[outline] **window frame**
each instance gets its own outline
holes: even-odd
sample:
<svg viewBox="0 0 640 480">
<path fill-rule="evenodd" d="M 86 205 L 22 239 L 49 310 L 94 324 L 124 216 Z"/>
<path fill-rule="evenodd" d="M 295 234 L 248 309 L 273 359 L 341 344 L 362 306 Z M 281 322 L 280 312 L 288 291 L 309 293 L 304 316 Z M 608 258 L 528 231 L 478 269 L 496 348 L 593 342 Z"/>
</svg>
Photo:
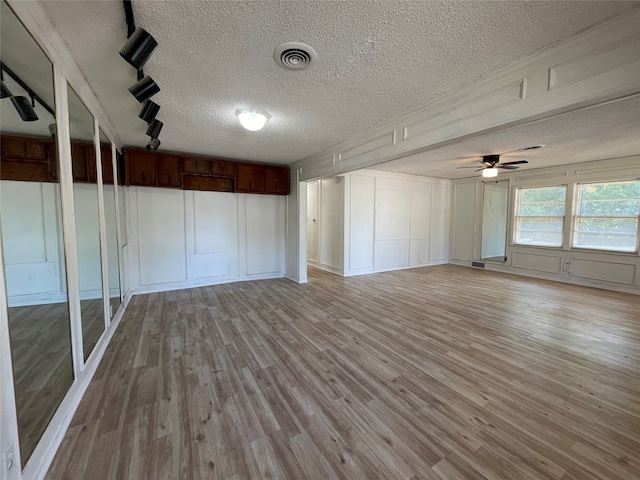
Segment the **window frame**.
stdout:
<svg viewBox="0 0 640 480">
<path fill-rule="evenodd" d="M 558 249 L 564 249 L 566 242 L 566 221 L 568 209 L 572 207 L 571 202 L 568 202 L 569 185 L 565 183 L 559 184 L 544 185 L 528 186 L 519 186 L 515 187 L 515 202 L 513 214 L 512 241 L 512 246 L 523 247 L 545 248 Z M 519 215 L 522 203 L 521 200 L 523 190 L 528 190 L 548 188 L 560 188 L 564 188 L 564 213 L 561 215 L 535 216 Z M 561 240 L 560 245 L 549 245 L 526 243 L 518 243 L 518 237 L 520 218 L 538 218 L 561 219 L 562 228 L 560 232 L 559 231 Z"/>
<path fill-rule="evenodd" d="M 576 182 L 574 186 L 574 193 L 570 233 L 570 249 L 574 250 L 623 255 L 637 255 L 640 251 L 640 211 L 638 215 L 610 216 L 579 215 L 581 203 L 581 187 L 591 185 L 601 185 L 640 182 L 640 179 L 626 179 L 624 180 L 616 180 L 594 181 Z M 635 246 L 633 250 L 618 250 L 606 247 L 602 248 L 591 246 L 576 246 L 577 226 L 579 218 L 607 219 L 636 218 L 637 222 L 635 238 Z"/>
</svg>

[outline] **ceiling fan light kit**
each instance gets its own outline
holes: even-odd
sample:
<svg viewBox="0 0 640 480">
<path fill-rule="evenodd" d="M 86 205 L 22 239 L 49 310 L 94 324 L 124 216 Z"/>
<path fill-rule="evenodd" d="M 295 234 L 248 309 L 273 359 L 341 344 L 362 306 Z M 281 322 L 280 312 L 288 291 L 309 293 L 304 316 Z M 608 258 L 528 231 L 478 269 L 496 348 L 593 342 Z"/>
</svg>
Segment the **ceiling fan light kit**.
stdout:
<svg viewBox="0 0 640 480">
<path fill-rule="evenodd" d="M 482 170 L 482 176 L 485 178 L 490 178 L 497 177 L 498 173 L 498 171 L 496 168 L 490 167 L 492 168 L 487 168 Z"/>
</svg>

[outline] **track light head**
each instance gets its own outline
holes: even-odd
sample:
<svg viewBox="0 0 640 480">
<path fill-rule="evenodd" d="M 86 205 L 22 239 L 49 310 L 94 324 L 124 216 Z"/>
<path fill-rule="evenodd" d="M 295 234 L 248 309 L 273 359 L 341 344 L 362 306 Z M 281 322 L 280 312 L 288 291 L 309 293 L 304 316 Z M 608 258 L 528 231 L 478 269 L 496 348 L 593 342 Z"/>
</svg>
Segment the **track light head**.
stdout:
<svg viewBox="0 0 640 480">
<path fill-rule="evenodd" d="M 141 103 L 147 100 L 154 95 L 160 91 L 160 87 L 156 83 L 149 75 L 145 76 L 128 89 L 137 100 Z"/>
<path fill-rule="evenodd" d="M 149 136 L 153 139 L 158 138 L 161 131 L 163 127 L 163 122 L 156 119 L 149 125 L 149 126 L 145 134 Z"/>
<path fill-rule="evenodd" d="M 1 97 L 2 99 L 10 97 L 14 96 L 5 84 L 2 80 L 1 87 Z"/>
<path fill-rule="evenodd" d="M 157 47 L 158 45 L 157 41 L 145 30 L 138 27 L 129 38 L 119 53 L 129 64 L 138 70 L 142 69 Z"/>
<path fill-rule="evenodd" d="M 159 139 L 157 138 L 152 138 L 148 143 L 146 146 L 147 151 L 155 152 L 159 147 L 161 143 Z"/>
<path fill-rule="evenodd" d="M 23 121 L 28 122 L 34 121 L 38 120 L 38 117 L 34 110 L 30 101 L 26 96 L 12 96 L 11 100 L 16 110 L 20 116 Z"/>
<path fill-rule="evenodd" d="M 51 123 L 48 127 L 51 137 L 51 138 L 55 140 L 57 132 L 57 127 L 55 123 Z"/>
<path fill-rule="evenodd" d="M 144 103 L 142 108 L 139 114 L 139 117 L 149 124 L 153 122 L 160 108 L 160 106 L 151 100 L 146 100 Z"/>
</svg>

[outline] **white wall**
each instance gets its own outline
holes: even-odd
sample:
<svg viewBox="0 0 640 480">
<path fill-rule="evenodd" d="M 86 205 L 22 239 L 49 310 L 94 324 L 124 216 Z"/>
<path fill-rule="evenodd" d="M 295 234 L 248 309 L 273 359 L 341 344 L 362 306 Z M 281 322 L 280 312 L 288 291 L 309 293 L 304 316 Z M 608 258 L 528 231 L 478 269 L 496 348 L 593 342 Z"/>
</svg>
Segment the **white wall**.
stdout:
<svg viewBox="0 0 640 480">
<path fill-rule="evenodd" d="M 60 208 L 59 185 L 53 183 L 0 181 L 0 199 L 2 206 L 2 221 L 9 307 L 67 302 Z M 95 184 L 74 184 L 74 196 L 80 283 L 80 295 L 82 299 L 102 298 L 102 284 L 100 260 L 100 247 L 98 233 L 97 187 Z M 117 288 L 116 277 L 117 273 L 116 264 L 110 261 L 110 284 Z M 105 202 L 111 210 L 115 207 L 114 202 Z M 115 216 L 115 211 L 108 211 L 109 215 Z M 108 235 L 115 235 L 115 231 L 108 231 Z M 116 251 L 110 251 L 108 255 L 114 255 Z"/>
<path fill-rule="evenodd" d="M 448 263 L 449 212 L 450 182 L 446 180 L 365 170 L 345 175 L 345 265 L 344 272 L 345 276 L 430 265 Z"/>
<path fill-rule="evenodd" d="M 131 287 L 134 293 L 162 291 L 243 280 L 284 277 L 285 209 L 285 197 L 277 196 L 190 191 L 140 187 L 129 187 L 127 193 L 127 216 L 129 224 L 128 255 L 130 263 Z"/>
<path fill-rule="evenodd" d="M 337 274 L 342 274 L 343 264 L 343 214 L 344 208 L 343 177 L 333 177 L 307 183 L 307 263 Z"/>
<path fill-rule="evenodd" d="M 338 177 L 334 177 L 308 183 L 307 196 L 307 243 L 309 264 L 346 276 L 444 263 L 448 262 L 450 181 L 416 176 L 363 170 Z M 316 243 L 319 254 L 318 261 L 313 257 Z M 313 220 L 317 219 L 317 235 Z"/>
<path fill-rule="evenodd" d="M 501 179 L 508 179 L 510 183 L 507 223 L 506 263 L 487 262 L 484 268 L 518 274 L 636 293 L 640 292 L 640 254 L 619 253 L 570 248 L 570 217 L 565 224 L 564 248 L 557 248 L 515 245 L 513 241 L 513 217 L 516 188 L 559 185 L 568 185 L 568 198 L 572 198 L 575 185 L 582 182 L 592 182 L 640 179 L 640 156 L 636 156 L 541 169 L 537 169 L 500 175 Z M 482 177 L 454 181 L 452 197 L 453 210 L 451 232 L 452 263 L 470 266 L 472 261 L 480 261 L 482 234 L 481 228 L 482 212 Z"/>
</svg>

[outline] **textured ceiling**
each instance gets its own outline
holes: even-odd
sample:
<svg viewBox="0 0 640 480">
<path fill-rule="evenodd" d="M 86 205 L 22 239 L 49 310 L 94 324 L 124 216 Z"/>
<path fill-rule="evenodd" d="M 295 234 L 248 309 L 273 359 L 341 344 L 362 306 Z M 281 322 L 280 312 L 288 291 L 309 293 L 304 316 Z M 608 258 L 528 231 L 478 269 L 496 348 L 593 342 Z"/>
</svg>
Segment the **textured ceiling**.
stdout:
<svg viewBox="0 0 640 480">
<path fill-rule="evenodd" d="M 549 45 L 562 41 L 598 22 L 629 9 L 639 2 L 419 1 L 395 2 L 343 1 L 300 1 L 226 2 L 134 0 L 133 5 L 137 24 L 151 32 L 160 45 L 145 69 L 163 89 L 154 99 L 163 107 L 157 117 L 165 123 L 161 149 L 289 164 L 389 119 L 470 84 Z M 102 1 L 43 1 L 45 8 L 127 145 L 143 146 L 147 140 L 144 123 L 136 117 L 141 107 L 126 90 L 135 80 L 135 71 L 117 55 L 126 39 L 123 8 L 120 0 Z M 278 67 L 271 56 L 275 47 L 284 41 L 303 41 L 318 51 L 318 62 L 305 71 L 291 72 Z M 273 116 L 262 131 L 253 133 L 240 128 L 234 111 L 247 106 L 264 109 Z"/>
<path fill-rule="evenodd" d="M 472 169 L 458 169 L 457 167 L 477 165 L 482 166 L 478 162 L 483 155 L 508 153 L 502 157 L 502 161 L 526 159 L 529 163 L 522 166 L 519 171 L 560 165 L 636 155 L 640 155 L 640 95 L 626 99 L 561 115 L 551 118 L 501 131 L 403 158 L 375 166 L 375 170 L 381 170 L 451 179 L 482 175 Z M 520 151 L 523 147 L 546 143 L 546 148 L 524 152 Z M 637 172 L 640 177 L 640 161 Z"/>
</svg>

